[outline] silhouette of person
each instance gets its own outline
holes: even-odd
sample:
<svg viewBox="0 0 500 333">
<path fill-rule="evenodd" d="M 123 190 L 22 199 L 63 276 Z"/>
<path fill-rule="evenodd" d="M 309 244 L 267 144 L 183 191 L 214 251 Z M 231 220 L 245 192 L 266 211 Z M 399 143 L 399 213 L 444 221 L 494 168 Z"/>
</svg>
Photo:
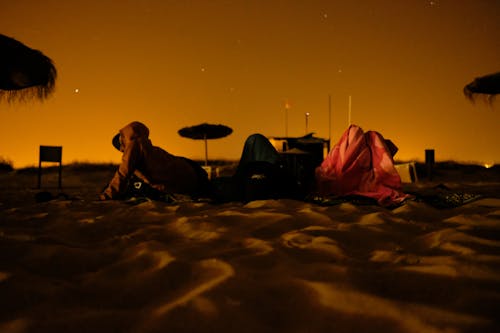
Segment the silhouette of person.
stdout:
<svg viewBox="0 0 500 333">
<path fill-rule="evenodd" d="M 284 164 L 280 155 L 266 137 L 261 134 L 257 133 L 247 137 L 244 144 L 242 154 L 235 172 L 229 181 L 229 189 L 223 188 L 227 193 L 219 191 L 217 199 L 223 201 L 230 201 L 234 200 L 247 202 L 252 200 L 288 197 L 294 193 L 294 182 Z"/>
<path fill-rule="evenodd" d="M 134 121 L 122 128 L 112 141 L 114 146 L 123 153 L 121 163 L 110 182 L 99 196 L 99 200 L 120 199 L 125 198 L 133 178 L 138 179 L 157 193 L 174 194 L 183 194 L 195 196 L 204 194 L 209 183 L 207 174 L 197 163 L 187 158 L 173 155 L 161 148 L 153 145 L 149 137 L 149 130 L 142 122 Z"/>
</svg>

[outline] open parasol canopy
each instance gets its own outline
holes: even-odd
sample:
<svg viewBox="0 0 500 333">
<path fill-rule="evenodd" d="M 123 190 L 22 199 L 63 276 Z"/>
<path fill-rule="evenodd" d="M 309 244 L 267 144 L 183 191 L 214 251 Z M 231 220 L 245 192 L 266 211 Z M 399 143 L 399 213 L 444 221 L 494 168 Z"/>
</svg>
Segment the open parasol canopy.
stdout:
<svg viewBox="0 0 500 333">
<path fill-rule="evenodd" d="M 16 100 L 24 101 L 30 98 L 35 98 L 43 100 L 53 93 L 55 86 L 55 82 L 57 75 L 57 71 L 51 59 L 44 55 L 41 51 L 33 49 L 27 46 L 13 38 L 0 34 L 0 101 L 4 99 L 10 102 Z"/>
<path fill-rule="evenodd" d="M 233 130 L 229 127 L 221 124 L 212 124 L 204 123 L 198 125 L 187 127 L 181 128 L 178 132 L 180 136 L 196 140 L 204 140 L 205 144 L 205 165 L 208 165 L 208 158 L 207 139 L 216 139 L 225 137 L 231 134 Z"/>
</svg>

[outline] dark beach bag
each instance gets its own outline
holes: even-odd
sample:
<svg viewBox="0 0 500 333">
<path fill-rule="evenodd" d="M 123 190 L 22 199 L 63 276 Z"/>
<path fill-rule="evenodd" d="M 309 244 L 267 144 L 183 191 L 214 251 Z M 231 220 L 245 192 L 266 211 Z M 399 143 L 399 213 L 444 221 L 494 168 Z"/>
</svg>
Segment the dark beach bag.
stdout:
<svg viewBox="0 0 500 333">
<path fill-rule="evenodd" d="M 237 190 L 234 192 L 238 192 L 242 201 L 247 202 L 255 200 L 275 199 L 279 197 L 282 192 L 280 171 L 278 166 L 269 162 L 259 161 L 247 163 L 241 170 L 239 174 L 235 176 L 235 186 L 239 187 L 239 191 Z"/>
</svg>

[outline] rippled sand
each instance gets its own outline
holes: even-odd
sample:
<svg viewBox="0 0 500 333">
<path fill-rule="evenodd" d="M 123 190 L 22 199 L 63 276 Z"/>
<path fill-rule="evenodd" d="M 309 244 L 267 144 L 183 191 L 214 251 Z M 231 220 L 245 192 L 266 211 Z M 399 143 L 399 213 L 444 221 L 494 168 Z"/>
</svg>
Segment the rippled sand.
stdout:
<svg viewBox="0 0 500 333">
<path fill-rule="evenodd" d="M 489 184 L 483 198 L 453 209 L 437 209 L 423 202 L 412 201 L 392 210 L 376 206 L 347 203 L 325 206 L 285 199 L 219 204 L 187 202 L 176 204 L 145 202 L 135 205 L 117 201 L 96 202 L 96 194 L 110 176 L 108 171 L 90 172 L 80 171 L 64 175 L 64 195 L 47 202 L 37 203 L 34 199 L 36 174 L 4 174 L 0 202 L 0 332 L 489 332 L 500 331 L 498 315 L 500 308 L 500 198 L 490 195 L 500 188 L 498 184 Z"/>
</svg>

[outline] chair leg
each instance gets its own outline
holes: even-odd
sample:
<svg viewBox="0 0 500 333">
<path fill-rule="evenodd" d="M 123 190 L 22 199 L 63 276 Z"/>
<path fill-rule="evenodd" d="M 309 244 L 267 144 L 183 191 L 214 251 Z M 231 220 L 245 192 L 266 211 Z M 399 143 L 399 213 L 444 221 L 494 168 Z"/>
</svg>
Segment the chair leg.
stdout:
<svg viewBox="0 0 500 333">
<path fill-rule="evenodd" d="M 62 163 L 59 163 L 59 173 L 58 184 L 60 190 L 62 187 Z"/>
<path fill-rule="evenodd" d="M 39 162 L 38 173 L 38 179 L 37 188 L 40 189 L 41 187 L 41 161 Z"/>
</svg>

